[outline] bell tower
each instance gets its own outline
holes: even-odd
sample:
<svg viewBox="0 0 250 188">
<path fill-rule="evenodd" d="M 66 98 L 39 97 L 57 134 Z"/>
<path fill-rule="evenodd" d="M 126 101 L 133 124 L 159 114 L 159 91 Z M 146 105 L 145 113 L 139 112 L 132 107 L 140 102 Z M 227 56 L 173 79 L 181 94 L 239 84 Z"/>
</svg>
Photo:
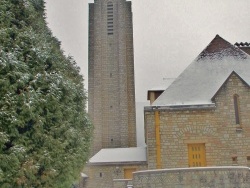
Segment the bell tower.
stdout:
<svg viewBox="0 0 250 188">
<path fill-rule="evenodd" d="M 88 96 L 89 101 L 88 106 L 89 114 L 94 126 L 94 136 L 92 146 L 92 155 L 98 152 L 101 148 L 107 148 L 136 147 L 135 98 L 134 69 L 133 38 L 133 28 L 132 19 L 131 2 L 124 0 L 95 0 L 94 3 L 89 3 L 89 66 L 88 81 L 89 79 Z"/>
</svg>

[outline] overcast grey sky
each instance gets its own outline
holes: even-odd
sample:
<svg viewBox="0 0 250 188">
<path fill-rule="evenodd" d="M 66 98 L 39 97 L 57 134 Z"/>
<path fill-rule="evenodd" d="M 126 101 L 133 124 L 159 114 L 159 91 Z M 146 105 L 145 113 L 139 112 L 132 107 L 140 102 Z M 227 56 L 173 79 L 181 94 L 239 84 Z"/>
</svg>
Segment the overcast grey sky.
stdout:
<svg viewBox="0 0 250 188">
<path fill-rule="evenodd" d="M 136 97 L 137 102 L 146 101 L 147 90 L 160 84 L 163 77 L 168 78 L 177 77 L 198 55 L 210 42 L 217 34 L 231 43 L 240 42 L 250 42 L 250 0 L 153 0 L 132 0 L 133 19 L 134 31 L 134 46 Z M 80 67 L 85 79 L 85 87 L 87 90 L 88 38 L 88 3 L 94 1 L 82 0 L 46 0 L 46 4 L 48 25 L 51 29 L 53 33 L 62 43 L 62 47 L 66 55 L 72 55 Z M 140 126 L 141 130 L 143 130 L 143 126 Z"/>
<path fill-rule="evenodd" d="M 137 101 L 145 101 L 147 89 L 152 88 L 160 80 L 164 77 L 177 77 L 182 70 L 200 53 L 217 34 L 232 43 L 239 42 L 250 42 L 250 0 L 168 0 L 132 0 L 133 19 L 134 27 L 134 47 L 135 61 L 136 95 Z M 87 65 L 88 61 L 87 56 L 88 48 L 88 2 L 93 2 L 90 0 L 46 0 L 47 17 L 48 25 L 52 29 L 53 33 L 62 43 L 62 47 L 67 55 L 69 54 L 73 56 L 80 67 L 82 72 L 87 82 Z"/>
</svg>

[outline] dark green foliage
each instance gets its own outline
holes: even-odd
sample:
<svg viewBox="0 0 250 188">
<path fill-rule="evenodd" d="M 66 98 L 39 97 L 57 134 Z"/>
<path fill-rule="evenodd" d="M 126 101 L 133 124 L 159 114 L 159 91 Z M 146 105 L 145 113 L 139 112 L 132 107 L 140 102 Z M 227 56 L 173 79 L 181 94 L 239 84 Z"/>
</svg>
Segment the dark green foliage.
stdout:
<svg viewBox="0 0 250 188">
<path fill-rule="evenodd" d="M 74 180 L 78 177 L 81 170 L 88 157 L 89 145 L 91 137 L 92 128 L 86 115 L 85 106 L 86 99 L 83 84 L 83 78 L 79 73 L 79 69 L 74 61 L 71 57 L 66 58 L 60 49 L 60 43 L 57 39 L 53 37 L 44 20 L 44 4 L 43 0 L 1 0 L 0 3 L 0 188 L 25 187 L 34 187 L 39 188 L 54 187 L 58 188 L 63 187 L 69 187 Z"/>
</svg>

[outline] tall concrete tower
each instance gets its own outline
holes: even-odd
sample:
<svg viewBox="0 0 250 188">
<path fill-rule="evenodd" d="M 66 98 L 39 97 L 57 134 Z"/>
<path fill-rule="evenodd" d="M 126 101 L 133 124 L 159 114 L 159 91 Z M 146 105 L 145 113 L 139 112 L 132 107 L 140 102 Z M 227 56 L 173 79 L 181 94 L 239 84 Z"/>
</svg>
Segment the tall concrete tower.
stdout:
<svg viewBox="0 0 250 188">
<path fill-rule="evenodd" d="M 94 3 L 89 3 L 89 81 L 88 94 L 89 98 L 88 107 L 90 117 L 94 125 L 94 137 L 92 147 L 92 155 L 96 153 L 103 148 L 136 147 L 136 141 L 135 108 L 135 95 L 134 72 L 133 39 L 133 32 L 132 19 L 131 2 L 124 0 L 95 0 Z"/>
</svg>

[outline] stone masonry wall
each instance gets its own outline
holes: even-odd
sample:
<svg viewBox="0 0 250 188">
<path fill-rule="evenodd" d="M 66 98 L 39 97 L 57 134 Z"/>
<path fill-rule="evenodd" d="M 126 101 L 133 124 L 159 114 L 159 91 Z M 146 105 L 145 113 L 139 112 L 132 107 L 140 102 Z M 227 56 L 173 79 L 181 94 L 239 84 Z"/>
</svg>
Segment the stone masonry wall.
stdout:
<svg viewBox="0 0 250 188">
<path fill-rule="evenodd" d="M 250 188 L 250 175 L 249 168 L 245 167 L 211 167 L 209 168 L 193 168 L 179 169 L 159 170 L 155 170 L 138 172 L 134 173 L 133 188 L 200 188 L 204 187 L 215 188 Z"/>
<path fill-rule="evenodd" d="M 130 179 L 131 180 L 127 179 L 117 179 L 113 180 L 113 188 L 127 188 L 131 187 L 132 188 L 132 180 Z"/>
<path fill-rule="evenodd" d="M 135 168 L 139 171 L 148 169 L 147 168 L 147 165 L 144 163 L 140 164 L 122 165 L 107 165 L 99 166 L 101 165 L 96 166 L 92 165 L 90 166 L 86 166 L 84 173 L 88 175 L 89 177 L 87 180 L 87 185 L 84 187 L 79 187 L 82 188 L 113 188 L 113 184 L 118 186 L 118 185 L 123 184 L 124 184 L 124 181 L 120 182 L 122 181 L 117 182 L 114 184 L 113 181 L 115 179 L 124 179 L 124 169 L 131 168 Z"/>
<path fill-rule="evenodd" d="M 234 74 L 233 73 L 214 98 L 215 106 L 213 109 L 171 110 L 160 111 L 160 134 L 161 160 L 162 168 L 179 168 L 188 167 L 188 144 L 201 143 L 205 143 L 206 155 L 206 166 L 228 166 L 233 165 L 250 166 L 250 89 L 239 77 Z M 148 149 L 148 161 L 149 169 L 156 169 L 156 150 L 155 125 L 154 112 L 145 112 L 146 137 Z M 233 97 L 236 93 L 239 97 L 239 111 L 241 124 L 237 126 L 235 118 L 234 102 Z"/>
</svg>

